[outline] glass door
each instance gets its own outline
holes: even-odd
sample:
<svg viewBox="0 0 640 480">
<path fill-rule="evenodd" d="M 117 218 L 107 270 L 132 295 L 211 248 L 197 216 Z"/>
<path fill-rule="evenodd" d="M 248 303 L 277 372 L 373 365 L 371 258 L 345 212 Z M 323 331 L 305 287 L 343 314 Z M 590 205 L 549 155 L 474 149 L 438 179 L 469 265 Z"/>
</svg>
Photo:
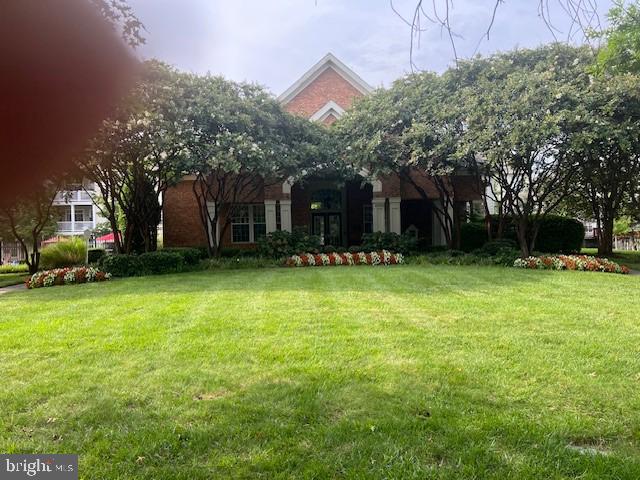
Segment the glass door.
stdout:
<svg viewBox="0 0 640 480">
<path fill-rule="evenodd" d="M 341 213 L 313 213 L 312 230 L 312 234 L 319 236 L 323 245 L 339 246 L 342 245 L 341 238 L 341 234 L 342 230 L 341 225 Z"/>
</svg>

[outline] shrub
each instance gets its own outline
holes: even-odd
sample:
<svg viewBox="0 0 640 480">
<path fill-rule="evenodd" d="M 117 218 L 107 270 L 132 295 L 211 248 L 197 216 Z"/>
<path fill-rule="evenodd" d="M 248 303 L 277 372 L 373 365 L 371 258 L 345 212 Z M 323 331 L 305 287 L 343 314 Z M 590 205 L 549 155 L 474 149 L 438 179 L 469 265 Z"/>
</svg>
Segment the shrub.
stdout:
<svg viewBox="0 0 640 480">
<path fill-rule="evenodd" d="M 493 265 L 504 266 L 511 266 L 515 260 L 520 256 L 519 250 L 510 248 L 502 248 L 494 255 L 489 255 L 476 250 L 477 253 L 467 253 L 459 251 L 454 251 L 436 252 L 408 258 L 408 262 L 412 264 L 453 265 L 482 265 L 489 266 Z"/>
<path fill-rule="evenodd" d="M 56 243 L 47 246 L 42 249 L 40 263 L 43 268 L 47 269 L 67 267 L 75 266 L 84 264 L 86 259 L 87 249 L 85 241 L 79 237 L 71 237 L 68 239 L 62 240 Z"/>
<path fill-rule="evenodd" d="M 183 247 L 177 247 L 173 248 L 164 248 L 158 252 L 165 253 L 175 253 L 179 254 L 182 258 L 184 265 L 193 266 L 197 265 L 203 258 L 201 250 L 197 248 Z"/>
<path fill-rule="evenodd" d="M 138 256 L 135 255 L 119 254 L 109 255 L 104 257 L 100 263 L 101 267 L 115 277 L 129 277 L 138 275 L 142 275 L 142 265 Z"/>
<path fill-rule="evenodd" d="M 181 271 L 184 264 L 182 255 L 178 253 L 172 252 L 157 251 L 155 252 L 149 252 L 141 254 L 138 258 L 140 262 L 142 275 L 150 275 L 172 273 Z"/>
<path fill-rule="evenodd" d="M 88 263 L 91 264 L 95 264 L 99 263 L 102 258 L 106 255 L 106 251 L 104 249 L 98 248 L 88 249 Z"/>
<path fill-rule="evenodd" d="M 8 264 L 0 265 L 0 274 L 9 273 L 19 273 L 28 272 L 28 267 L 25 263 L 21 263 L 19 264 Z"/>
<path fill-rule="evenodd" d="M 513 266 L 517 268 L 532 269 L 566 270 L 591 271 L 613 273 L 626 274 L 630 273 L 628 267 L 620 265 L 617 263 L 607 259 L 583 255 L 559 255 L 555 256 L 533 256 L 523 259 L 521 258 L 514 261 Z"/>
<path fill-rule="evenodd" d="M 26 282 L 26 286 L 31 289 L 35 288 L 48 287 L 58 285 L 63 285 L 87 283 L 105 281 L 110 279 L 110 274 L 101 271 L 92 267 L 78 267 L 74 268 L 66 268 L 49 270 L 38 272 L 30 277 Z"/>
<path fill-rule="evenodd" d="M 360 265 L 392 265 L 404 263 L 404 256 L 400 253 L 392 253 L 383 249 L 382 251 L 360 252 L 354 254 L 350 253 L 340 253 L 318 254 L 306 253 L 289 257 L 286 262 L 287 266 L 295 267 L 316 266 Z"/>
<path fill-rule="evenodd" d="M 258 253 L 263 256 L 276 259 L 282 258 L 296 253 L 308 251 L 317 252 L 321 248 L 319 236 L 310 235 L 305 227 L 295 227 L 293 232 L 279 231 L 272 232 L 261 238 L 258 242 Z"/>
<path fill-rule="evenodd" d="M 400 235 L 396 233 L 388 232 L 376 232 L 368 234 L 364 234 L 362 238 L 362 251 L 378 251 L 385 250 L 399 252 L 405 255 L 409 254 L 417 250 L 417 239 L 415 236 L 408 234 L 404 234 Z"/>
<path fill-rule="evenodd" d="M 504 249 L 509 249 L 511 250 L 518 249 L 518 245 L 516 241 L 509 239 L 503 238 L 505 239 L 498 239 L 487 242 L 479 249 L 479 252 L 484 254 L 491 255 L 496 255 L 500 251 Z"/>
<path fill-rule="evenodd" d="M 583 244 L 585 233 L 584 225 L 580 222 L 572 218 L 555 215 L 548 215 L 541 220 L 535 246 L 536 250 L 548 253 L 575 253 L 580 251 Z"/>
<path fill-rule="evenodd" d="M 469 252 L 482 247 L 487 242 L 487 229 L 485 225 L 477 222 L 470 222 L 468 223 L 463 223 L 460 227 L 460 246 L 462 251 Z"/>
</svg>

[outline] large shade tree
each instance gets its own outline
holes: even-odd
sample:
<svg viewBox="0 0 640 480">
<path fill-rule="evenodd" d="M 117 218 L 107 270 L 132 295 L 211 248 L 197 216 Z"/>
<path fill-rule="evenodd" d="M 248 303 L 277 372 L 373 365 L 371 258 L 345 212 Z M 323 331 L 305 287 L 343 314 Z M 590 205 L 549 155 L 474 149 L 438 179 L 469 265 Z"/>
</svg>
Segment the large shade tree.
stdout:
<svg viewBox="0 0 640 480">
<path fill-rule="evenodd" d="M 144 64 L 140 78 L 135 88 L 112 117 L 104 121 L 99 133 L 89 143 L 77 163 L 82 174 L 98 186 L 100 197 L 95 203 L 109 222 L 115 235 L 116 250 L 120 252 L 138 252 L 156 250 L 157 227 L 161 219 L 161 207 L 160 200 L 166 189 L 180 179 L 183 171 L 190 134 L 187 122 L 185 87 L 186 76 L 157 61 L 149 61 Z M 119 218 L 122 214 L 124 218 L 124 226 L 121 232 Z"/>
<path fill-rule="evenodd" d="M 640 190 L 640 138 L 637 133 L 640 122 L 640 77 L 628 74 L 596 78 L 584 89 L 579 92 L 574 114 L 570 117 L 571 137 L 566 154 L 574 158 L 576 166 L 576 183 L 579 188 L 568 202 L 573 212 L 584 212 L 596 221 L 598 229 L 598 253 L 603 254 L 611 253 L 613 248 L 614 222 L 633 202 Z"/>
<path fill-rule="evenodd" d="M 320 147 L 325 137 L 319 126 L 284 112 L 278 102 L 260 86 L 232 82 L 220 77 L 208 76 L 191 76 L 186 92 L 188 106 L 189 140 L 185 142 L 189 155 L 188 164 L 185 171 L 194 176 L 193 189 L 204 231 L 207 238 L 209 255 L 216 256 L 220 254 L 220 239 L 224 237 L 240 204 L 254 203 L 259 199 L 265 187 L 298 175 L 312 159 L 320 163 L 324 153 Z"/>
<path fill-rule="evenodd" d="M 459 246 L 459 227 L 461 219 L 460 204 L 457 200 L 456 184 L 453 180 L 455 175 L 464 171 L 468 165 L 468 156 L 460 155 L 459 143 L 464 130 L 463 117 L 450 101 L 453 83 L 432 73 L 411 74 L 397 81 L 387 90 L 379 90 L 358 102 L 353 109 L 343 116 L 335 125 L 345 161 L 368 173 L 373 178 L 394 173 L 413 186 L 423 200 L 432 200 L 415 173 L 425 174 L 430 178 L 439 195 L 439 199 L 432 203 L 435 214 L 444 234 L 447 245 L 451 248 Z"/>
<path fill-rule="evenodd" d="M 565 154 L 570 132 L 568 121 L 579 97 L 574 93 L 584 88 L 589 82 L 586 67 L 591 59 L 589 51 L 555 44 L 534 50 L 521 50 L 463 63 L 457 72 L 461 85 L 460 93 L 465 114 L 464 153 L 479 158 L 503 212 L 514 219 L 520 248 L 524 257 L 534 251 L 541 218 L 554 211 L 565 198 L 576 189 L 575 176 L 579 160 L 574 156 Z"/>
</svg>

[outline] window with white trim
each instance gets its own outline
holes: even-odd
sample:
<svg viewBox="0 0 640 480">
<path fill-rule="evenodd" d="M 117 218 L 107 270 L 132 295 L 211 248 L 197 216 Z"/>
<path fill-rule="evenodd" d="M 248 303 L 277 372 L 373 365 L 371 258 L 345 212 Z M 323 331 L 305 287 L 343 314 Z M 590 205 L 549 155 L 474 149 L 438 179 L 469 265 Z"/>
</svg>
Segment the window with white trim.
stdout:
<svg viewBox="0 0 640 480">
<path fill-rule="evenodd" d="M 236 205 L 233 209 L 231 222 L 232 234 L 232 243 L 253 243 L 266 234 L 266 220 L 264 204 L 245 204 L 243 205 Z"/>
<path fill-rule="evenodd" d="M 373 233 L 373 210 L 371 204 L 363 204 L 363 233 Z"/>
</svg>

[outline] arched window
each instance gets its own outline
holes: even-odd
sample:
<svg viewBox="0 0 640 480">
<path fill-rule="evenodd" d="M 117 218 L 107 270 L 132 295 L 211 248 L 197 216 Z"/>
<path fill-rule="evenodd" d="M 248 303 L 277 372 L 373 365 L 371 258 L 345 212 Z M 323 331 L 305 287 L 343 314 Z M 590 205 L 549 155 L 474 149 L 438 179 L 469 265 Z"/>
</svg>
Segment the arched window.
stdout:
<svg viewBox="0 0 640 480">
<path fill-rule="evenodd" d="M 342 207 L 342 195 L 339 190 L 327 189 L 321 189 L 312 193 L 311 198 L 311 210 L 316 211 L 339 211 Z"/>
</svg>

